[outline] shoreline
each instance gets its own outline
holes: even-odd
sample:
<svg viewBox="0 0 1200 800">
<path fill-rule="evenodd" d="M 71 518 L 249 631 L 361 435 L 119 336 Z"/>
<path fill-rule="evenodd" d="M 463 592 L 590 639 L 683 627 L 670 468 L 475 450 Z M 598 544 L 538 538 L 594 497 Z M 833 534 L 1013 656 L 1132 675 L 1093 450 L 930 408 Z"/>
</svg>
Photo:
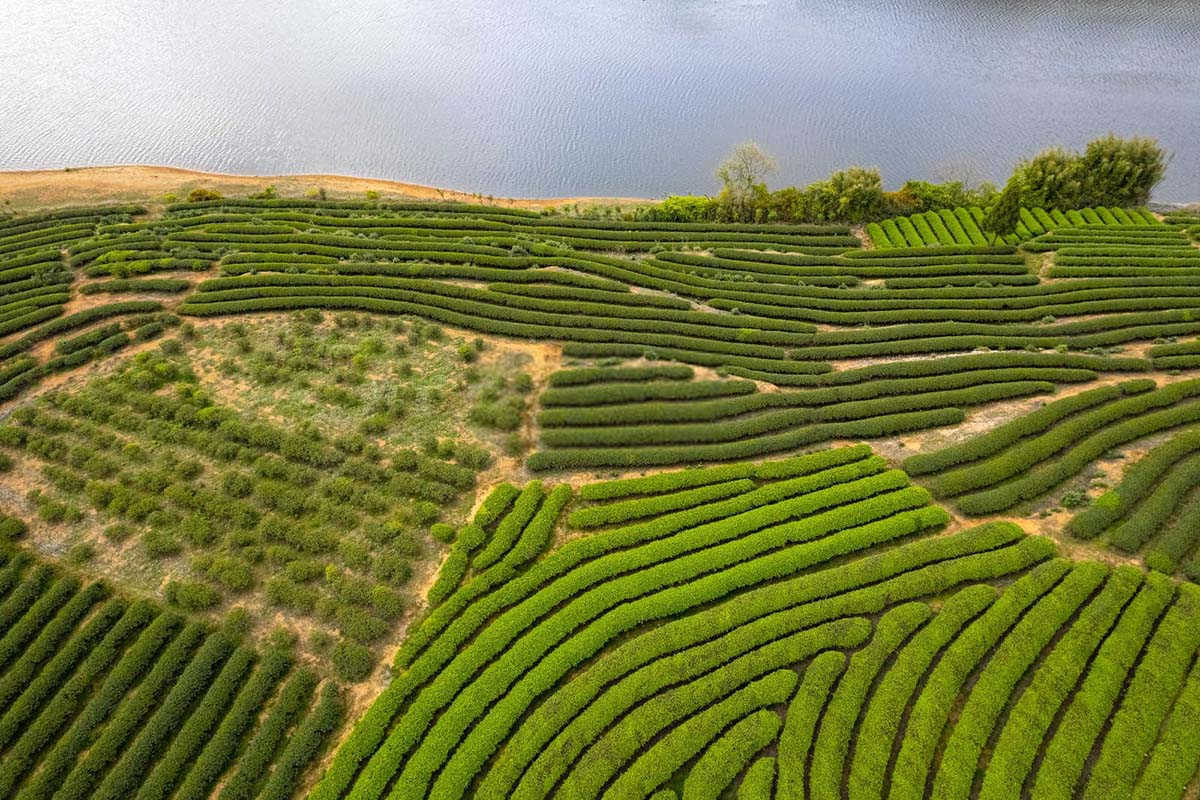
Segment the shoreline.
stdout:
<svg viewBox="0 0 1200 800">
<path fill-rule="evenodd" d="M 367 191 L 379 192 L 380 199 L 396 199 L 469 202 L 538 210 L 566 205 L 641 205 L 658 201 L 652 198 L 573 196 L 542 198 L 511 198 L 384 179 L 331 174 L 251 175 L 207 172 L 169 166 L 130 164 L 35 170 L 0 171 L 0 212 L 117 202 L 163 203 L 166 195 L 175 195 L 181 202 L 192 189 L 202 188 L 228 195 L 249 195 L 273 185 L 280 197 L 300 197 L 324 189 L 330 199 L 362 199 Z"/>
<path fill-rule="evenodd" d="M 407 200 L 475 203 L 534 210 L 552 209 L 567 205 L 628 207 L 658 203 L 662 198 L 590 196 L 531 197 L 513 198 L 387 179 L 325 173 L 308 173 L 265 175 L 209 172 L 165 165 L 123 164 L 31 170 L 0 171 L 0 213 L 17 213 L 70 206 L 136 202 L 153 207 L 184 200 L 192 189 L 207 189 L 228 196 L 249 196 L 273 185 L 281 198 L 305 198 L 323 189 L 330 200 L 362 200 L 369 191 L 378 192 L 380 200 Z M 1188 203 L 1166 203 L 1151 200 L 1146 206 L 1159 213 L 1175 210 L 1200 210 L 1200 200 Z"/>
</svg>

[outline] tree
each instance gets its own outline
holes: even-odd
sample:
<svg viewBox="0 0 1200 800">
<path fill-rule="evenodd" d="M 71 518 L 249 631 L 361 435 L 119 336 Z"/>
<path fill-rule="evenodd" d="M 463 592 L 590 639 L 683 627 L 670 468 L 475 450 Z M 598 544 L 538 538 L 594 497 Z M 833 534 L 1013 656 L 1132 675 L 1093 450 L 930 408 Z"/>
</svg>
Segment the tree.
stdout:
<svg viewBox="0 0 1200 800">
<path fill-rule="evenodd" d="M 1165 174 L 1167 155 L 1154 139 L 1138 137 L 1124 140 L 1110 134 L 1089 143 L 1079 160 L 1080 171 L 1084 177 L 1085 187 L 1082 199 L 1083 205 L 1109 205 L 1127 207 L 1144 205 L 1149 199 L 1152 190 Z"/>
<path fill-rule="evenodd" d="M 1154 139 L 1140 137 L 1122 139 L 1110 134 L 1088 143 L 1082 154 L 1067 151 L 1061 148 L 1046 149 L 1031 160 L 1020 162 L 1014 175 L 1023 183 L 1022 206 L 1069 209 L 1098 205 L 1124 207 L 1139 206 L 1147 202 L 1154 187 L 1164 177 L 1168 156 Z"/>
<path fill-rule="evenodd" d="M 1015 233 L 1020 219 L 1020 204 L 1023 187 L 1018 178 L 1014 177 L 1009 180 L 1004 189 L 991 207 L 986 212 L 980 224 L 981 228 L 992 235 L 993 244 L 1002 237 Z"/>
<path fill-rule="evenodd" d="M 777 170 L 776 161 L 755 142 L 748 141 L 738 145 L 717 169 L 716 176 L 722 183 L 722 189 L 718 201 L 721 213 L 731 221 L 753 221 L 756 206 L 765 204 L 767 193 L 765 182 L 766 177 Z"/>
<path fill-rule="evenodd" d="M 1052 148 L 1043 151 L 1032 159 L 1020 163 L 1012 177 L 1025 186 L 1022 197 L 1022 204 L 1028 207 L 1071 209 L 1079 207 L 1083 191 L 1082 178 L 1078 157 L 1062 148 Z"/>
</svg>

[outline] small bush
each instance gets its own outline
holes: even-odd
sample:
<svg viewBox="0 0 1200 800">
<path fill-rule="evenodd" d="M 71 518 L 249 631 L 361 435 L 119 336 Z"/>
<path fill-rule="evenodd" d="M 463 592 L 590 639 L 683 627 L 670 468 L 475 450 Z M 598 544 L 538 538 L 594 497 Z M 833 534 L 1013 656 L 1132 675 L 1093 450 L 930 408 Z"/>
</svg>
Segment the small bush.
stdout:
<svg viewBox="0 0 1200 800">
<path fill-rule="evenodd" d="M 215 590 L 203 583 L 191 581 L 169 581 L 164 590 L 164 595 L 168 603 L 185 610 L 194 611 L 206 610 L 215 607 L 220 601 L 220 596 Z"/>
</svg>

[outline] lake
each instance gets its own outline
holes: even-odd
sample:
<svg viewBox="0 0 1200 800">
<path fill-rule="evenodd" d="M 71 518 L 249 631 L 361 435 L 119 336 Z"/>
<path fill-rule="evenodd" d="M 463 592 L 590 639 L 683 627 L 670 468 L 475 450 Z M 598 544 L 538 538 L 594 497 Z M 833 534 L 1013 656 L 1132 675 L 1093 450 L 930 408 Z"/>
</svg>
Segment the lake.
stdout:
<svg viewBox="0 0 1200 800">
<path fill-rule="evenodd" d="M 327 172 L 396 179 L 503 196 L 611 195 L 642 196 L 716 191 L 713 169 L 733 144 L 754 138 L 777 157 L 780 168 L 770 185 L 803 184 L 849 164 L 878 166 L 889 189 L 909 178 L 1002 181 L 1017 160 L 1055 143 L 1075 148 L 1103 133 L 1154 135 L 1175 157 L 1154 199 L 1166 202 L 1200 200 L 1200 3 L 1192 0 L 995 3 L 988 0 L 817 0 L 813 2 L 582 0 L 567 3 L 421 0 L 209 0 L 199 3 L 176 0 L 6 0 L 0 26 L 0 169 L 53 168 L 84 164 L 153 163 L 235 173 Z"/>
</svg>

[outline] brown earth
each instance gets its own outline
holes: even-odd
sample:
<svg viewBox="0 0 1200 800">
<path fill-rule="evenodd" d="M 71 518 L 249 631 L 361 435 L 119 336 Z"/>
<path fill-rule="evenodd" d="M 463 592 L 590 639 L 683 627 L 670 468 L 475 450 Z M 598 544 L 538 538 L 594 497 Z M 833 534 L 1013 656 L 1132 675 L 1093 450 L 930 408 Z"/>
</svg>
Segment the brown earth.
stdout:
<svg viewBox="0 0 1200 800">
<path fill-rule="evenodd" d="M 440 201 L 481 202 L 510 207 L 538 210 L 566 205 L 637 205 L 656 202 L 648 198 L 603 197 L 508 198 L 381 179 L 321 174 L 255 176 L 201 172 L 173 167 L 144 165 L 118 165 L 46 170 L 0 172 L 0 206 L 8 210 L 14 210 L 123 202 L 164 202 L 164 196 L 173 195 L 182 202 L 192 189 L 205 189 L 228 195 L 249 195 L 273 186 L 282 197 L 300 197 L 323 190 L 330 199 L 363 199 L 367 191 L 378 192 L 381 199 L 408 199 Z"/>
</svg>

